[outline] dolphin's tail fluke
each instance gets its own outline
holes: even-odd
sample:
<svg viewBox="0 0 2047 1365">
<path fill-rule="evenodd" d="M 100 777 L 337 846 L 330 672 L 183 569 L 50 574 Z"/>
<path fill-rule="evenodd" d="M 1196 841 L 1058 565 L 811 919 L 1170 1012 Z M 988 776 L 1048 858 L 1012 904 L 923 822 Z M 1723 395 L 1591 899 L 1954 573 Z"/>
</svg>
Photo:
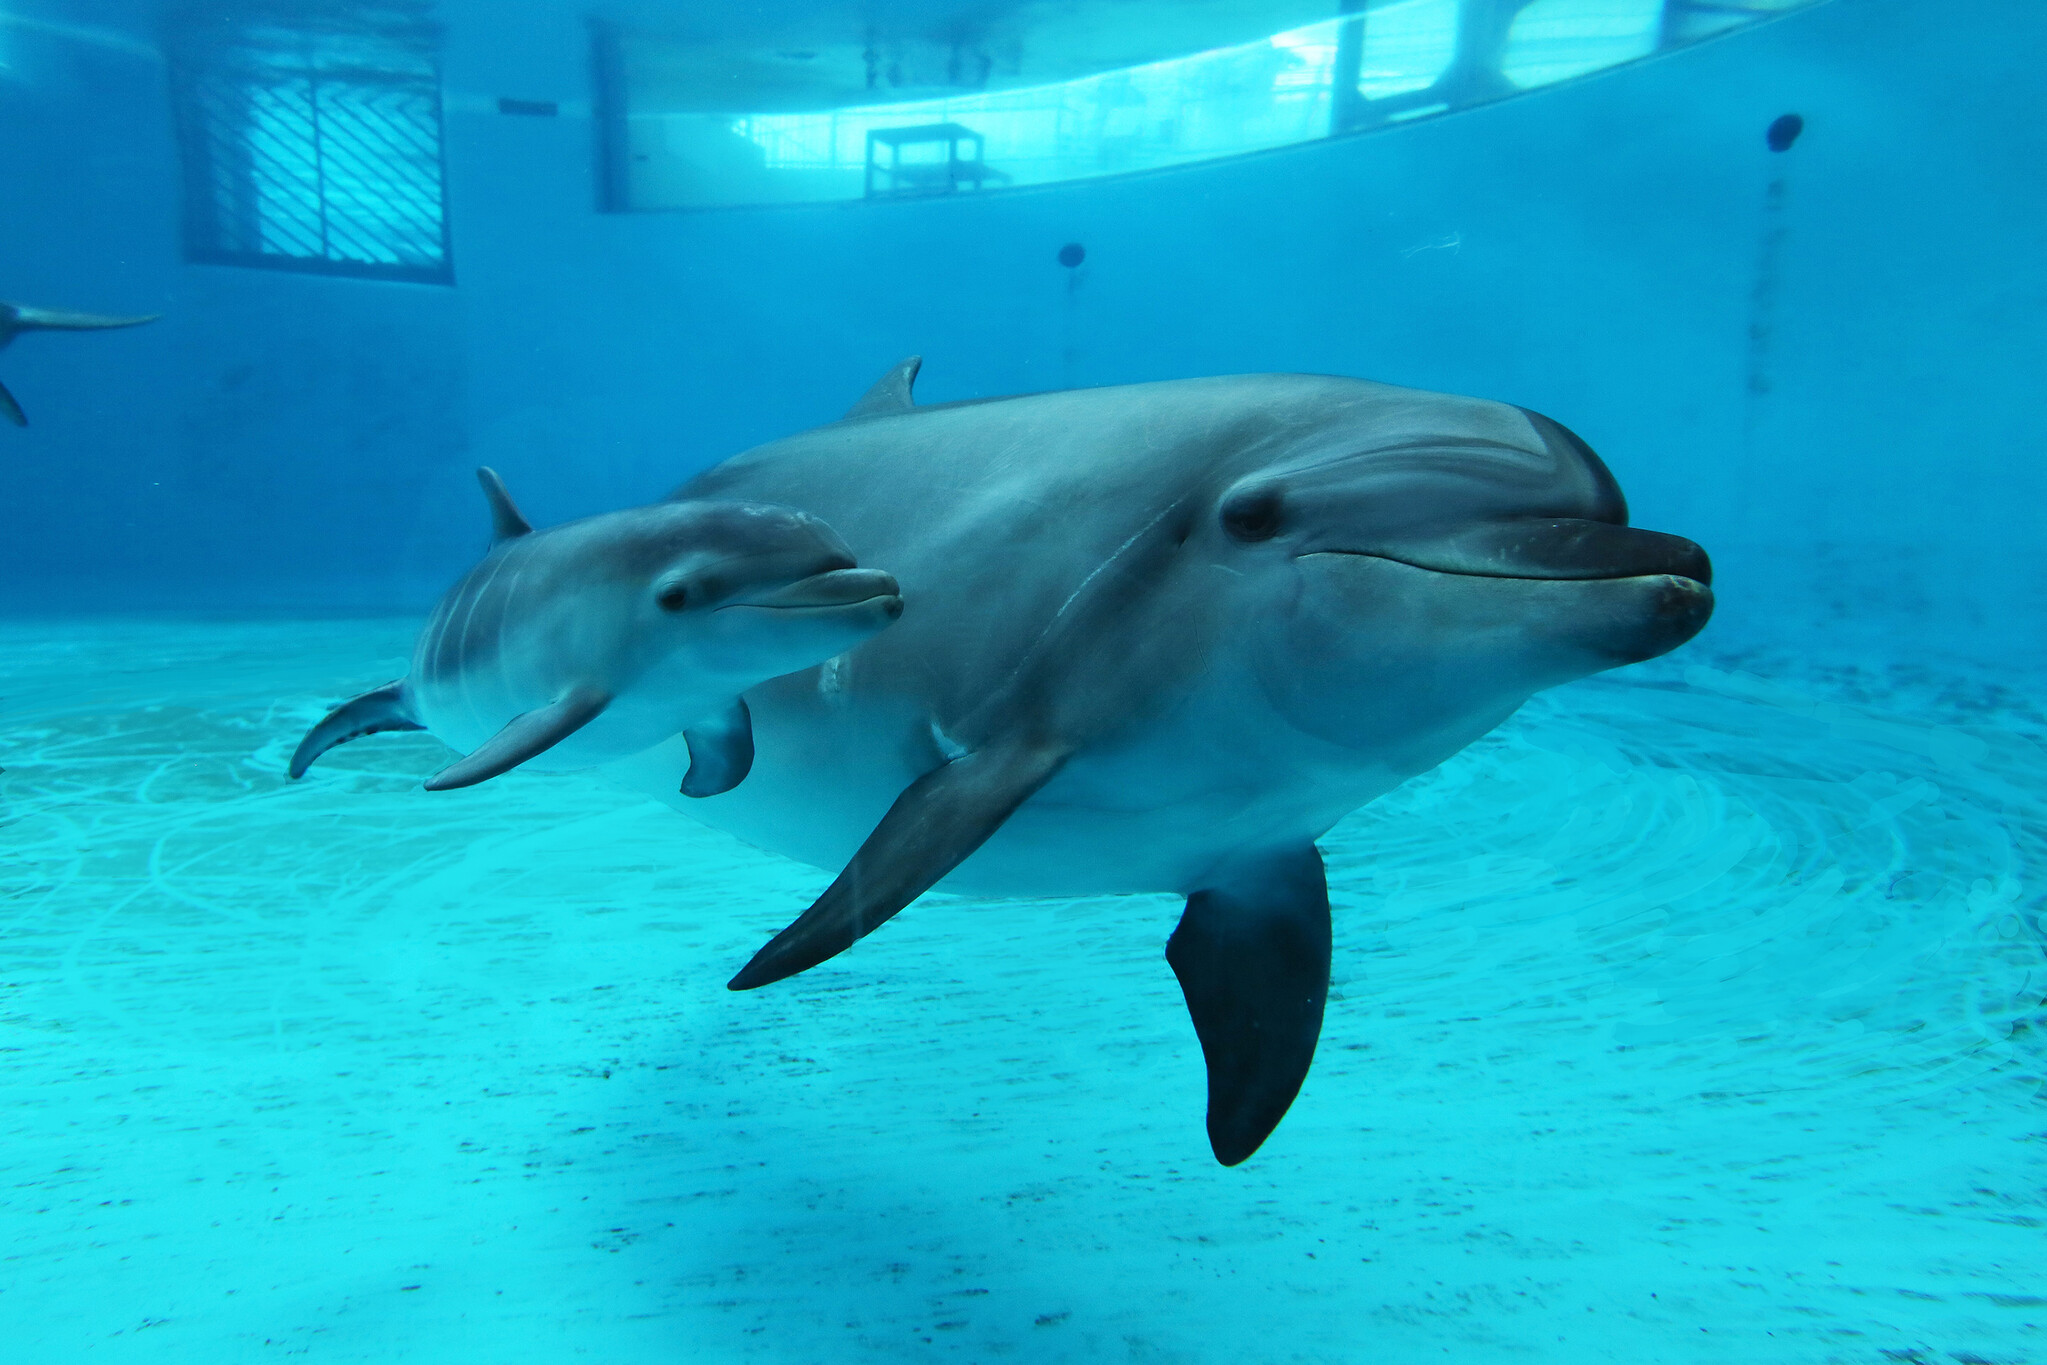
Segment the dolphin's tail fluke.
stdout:
<svg viewBox="0 0 2047 1365">
<path fill-rule="evenodd" d="M 17 304 L 12 306 L 14 331 L 44 330 L 98 330 L 131 327 L 156 320 L 162 315 L 144 315 L 119 317 L 64 310 L 46 309 Z"/>
<path fill-rule="evenodd" d="M 320 755 L 338 745 L 371 734 L 386 731 L 419 730 L 426 728 L 416 719 L 402 679 L 360 695 L 337 707 L 307 732 L 291 758 L 288 771 L 292 779 L 300 778 Z"/>
<path fill-rule="evenodd" d="M 119 317 L 37 307 L 0 301 L 0 348 L 7 346 L 20 332 L 42 330 L 100 330 L 131 327 L 156 320 L 161 315 L 148 315 Z M 27 426 L 27 420 L 20 404 L 0 385 L 0 416 L 17 426 Z"/>
</svg>

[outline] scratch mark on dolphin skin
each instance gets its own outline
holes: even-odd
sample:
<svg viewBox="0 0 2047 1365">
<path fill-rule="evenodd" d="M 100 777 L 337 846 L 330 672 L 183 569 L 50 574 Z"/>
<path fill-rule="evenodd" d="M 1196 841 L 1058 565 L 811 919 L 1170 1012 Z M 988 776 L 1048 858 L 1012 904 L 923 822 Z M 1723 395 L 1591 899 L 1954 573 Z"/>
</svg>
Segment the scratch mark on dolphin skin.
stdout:
<svg viewBox="0 0 2047 1365">
<path fill-rule="evenodd" d="M 465 707 L 475 709 L 476 676 L 481 670 L 471 666 L 480 652 L 475 635 L 486 625 L 495 625 L 496 633 L 491 646 L 492 657 L 496 657 L 501 647 L 506 602 L 500 602 L 496 622 L 479 621 L 476 614 L 485 599 L 485 593 L 508 568 L 512 570 L 512 585 L 507 590 L 507 597 L 516 590 L 519 577 L 518 567 L 514 564 L 521 547 L 515 544 L 509 547 L 493 571 L 483 590 L 472 597 L 464 621 L 462 634 L 457 643 L 457 661 L 461 669 L 459 694 Z"/>
<path fill-rule="evenodd" d="M 1095 579 L 1099 577 L 1141 539 L 1167 517 L 1180 508 L 1177 502 L 1166 507 L 1124 541 L 1076 586 L 1030 643 L 1015 656 L 1015 661 L 999 683 L 988 691 L 991 697 L 1002 694 L 1015 685 L 1039 654 L 1075 602 Z"/>
<path fill-rule="evenodd" d="M 483 583 L 463 601 L 459 619 L 451 612 L 448 619 L 448 627 L 441 637 L 434 652 L 436 669 L 452 669 L 460 666 L 464 650 L 464 642 L 476 609 L 477 598 L 495 579 L 505 563 L 501 558 L 492 568 Z"/>
<path fill-rule="evenodd" d="M 1402 251 L 1403 259 L 1411 259 L 1418 254 L 1427 251 L 1447 250 L 1455 254 L 1461 251 L 1461 232 L 1453 231 L 1437 241 L 1424 243 Z"/>
<path fill-rule="evenodd" d="M 969 750 L 945 732 L 936 718 L 932 716 L 928 723 L 931 736 L 936 746 L 949 762 L 968 756 Z"/>
<path fill-rule="evenodd" d="M 1055 613 L 1052 622 L 1046 627 L 1046 634 L 1064 616 L 1073 603 L 1091 583 L 1128 551 L 1135 543 L 1179 507 L 1176 503 L 1163 510 L 1125 541 L 1079 584 Z M 1044 639 L 1044 633 L 1040 633 L 1040 640 Z"/>
</svg>

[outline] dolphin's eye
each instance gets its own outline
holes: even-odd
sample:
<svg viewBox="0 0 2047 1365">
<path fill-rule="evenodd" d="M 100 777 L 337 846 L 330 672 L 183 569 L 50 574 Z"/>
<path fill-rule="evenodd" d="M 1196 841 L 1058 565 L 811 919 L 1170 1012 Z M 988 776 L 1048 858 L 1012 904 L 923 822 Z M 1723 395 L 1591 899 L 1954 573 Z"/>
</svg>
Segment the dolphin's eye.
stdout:
<svg viewBox="0 0 2047 1365">
<path fill-rule="evenodd" d="M 681 582 L 671 582 L 660 587 L 656 595 L 657 604 L 664 610 L 670 612 L 678 612 L 683 610 L 689 605 L 689 592 L 686 584 Z"/>
<path fill-rule="evenodd" d="M 1226 533 L 1240 542 L 1254 543 L 1272 539 L 1280 532 L 1282 521 L 1282 498 L 1276 489 L 1249 490 L 1231 497 L 1221 509 L 1220 522 Z"/>
</svg>

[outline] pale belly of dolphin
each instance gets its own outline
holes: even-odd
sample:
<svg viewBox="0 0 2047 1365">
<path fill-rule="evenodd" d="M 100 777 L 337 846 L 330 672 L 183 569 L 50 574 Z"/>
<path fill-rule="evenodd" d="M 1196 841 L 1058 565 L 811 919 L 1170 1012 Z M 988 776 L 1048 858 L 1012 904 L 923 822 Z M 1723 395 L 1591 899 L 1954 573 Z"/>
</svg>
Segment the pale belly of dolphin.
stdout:
<svg viewBox="0 0 2047 1365">
<path fill-rule="evenodd" d="M 1197 705 L 1125 746 L 1110 744 L 1078 757 L 937 886 L 956 893 L 1010 898 L 1189 891 L 1227 848 L 1325 828 L 1466 742 L 1463 735 L 1442 739 L 1443 753 L 1405 771 L 1296 736 L 1244 736 L 1241 716 L 1223 717 Z M 844 866 L 907 785 L 942 762 L 915 702 L 833 704 L 820 698 L 817 670 L 808 670 L 751 691 L 758 756 L 749 779 L 735 790 L 698 801 L 676 790 L 689 761 L 687 746 L 673 741 L 605 766 L 606 776 L 755 846 L 832 872 Z M 1273 747 L 1290 741 L 1297 747 L 1285 781 L 1274 781 Z"/>
</svg>

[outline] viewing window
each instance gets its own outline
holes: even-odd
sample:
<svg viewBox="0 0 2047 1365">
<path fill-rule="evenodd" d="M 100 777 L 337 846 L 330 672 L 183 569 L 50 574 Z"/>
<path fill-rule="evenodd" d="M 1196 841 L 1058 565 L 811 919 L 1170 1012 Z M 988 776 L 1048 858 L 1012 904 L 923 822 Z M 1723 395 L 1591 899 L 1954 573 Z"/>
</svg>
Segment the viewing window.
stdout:
<svg viewBox="0 0 2047 1365">
<path fill-rule="evenodd" d="M 434 283 L 453 281 L 444 199 L 437 31 L 420 0 L 355 5 L 193 6 L 172 20 L 169 36 L 184 176 L 185 254 L 194 261 Z"/>
<path fill-rule="evenodd" d="M 1098 65 L 1102 27 L 1051 22 L 926 51 L 913 42 L 747 50 L 651 33 L 599 29 L 599 69 L 608 165 L 602 200 L 611 209 L 663 209 L 968 194 L 1190 164 L 1443 114 L 1617 65 L 1800 7 L 1812 0 L 1330 0 L 1269 0 L 1276 34 L 1066 79 L 1047 79 L 1048 73 Z M 1204 7 L 1122 0 L 1126 31 L 1142 28 L 1156 44 L 1198 44 Z M 887 90 L 918 93 L 916 98 L 879 99 Z M 1306 24 L 1301 16 L 1344 11 Z"/>
</svg>

